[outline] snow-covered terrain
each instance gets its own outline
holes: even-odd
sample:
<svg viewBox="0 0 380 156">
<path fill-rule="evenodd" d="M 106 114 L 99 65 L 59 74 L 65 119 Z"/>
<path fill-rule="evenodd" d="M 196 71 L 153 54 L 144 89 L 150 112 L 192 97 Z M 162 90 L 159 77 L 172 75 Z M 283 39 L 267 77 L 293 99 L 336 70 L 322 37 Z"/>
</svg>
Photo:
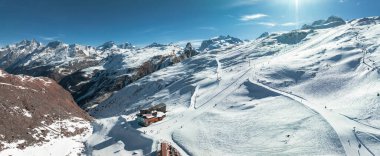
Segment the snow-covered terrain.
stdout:
<svg viewBox="0 0 380 156">
<path fill-rule="evenodd" d="M 83 143 L 92 133 L 91 119 L 74 101 L 71 95 L 58 84 L 54 81 L 48 78 L 42 77 L 34 77 L 22 75 L 15 75 L 9 74 L 0 69 L 0 155 L 12 155 L 16 156 L 31 155 L 35 156 L 52 155 L 73 155 L 83 154 L 85 147 Z"/>
<path fill-rule="evenodd" d="M 50 129 L 49 133 L 44 134 L 49 141 L 19 149 L 26 141 L 0 134 L 0 141 L 5 138 L 16 140 L 12 142 L 2 142 L 0 155 L 91 155 L 95 156 L 112 155 L 155 155 L 161 142 L 168 142 L 183 155 L 329 155 L 368 156 L 380 154 L 380 32 L 380 17 L 371 17 L 345 21 L 337 17 L 331 17 L 326 20 L 317 21 L 298 30 L 287 32 L 265 33 L 254 41 L 244 41 L 228 36 L 222 36 L 205 41 L 199 54 L 188 44 L 185 49 L 172 45 L 164 45 L 155 43 L 143 48 L 137 48 L 128 43 L 117 45 L 113 42 L 108 42 L 98 47 L 70 45 L 59 42 L 51 42 L 47 46 L 43 46 L 34 41 L 21 43 L 0 49 L 0 56 L 11 58 L 9 62 L 0 65 L 19 71 L 37 68 L 44 64 L 57 65 L 58 77 L 63 76 L 60 84 L 70 91 L 79 91 L 77 100 L 94 100 L 89 113 L 96 118 L 91 129 L 88 122 L 82 121 L 73 122 L 68 118 L 50 123 L 41 128 L 37 127 L 32 130 L 38 132 L 31 137 L 41 138 L 42 130 Z M 168 111 L 164 119 L 147 127 L 142 127 L 135 121 L 138 110 L 165 102 Z M 21 106 L 5 107 L 4 111 L 28 121 L 32 118 L 45 117 Z M 30 92 L 26 95 L 46 92 L 16 84 L 10 84 L 11 80 L 0 84 L 4 88 L 11 91 Z M 63 126 L 68 133 L 77 128 L 89 129 L 84 134 L 61 138 L 55 133 Z M 49 86 L 52 82 L 45 81 L 42 86 Z M 21 82 L 28 81 L 22 76 L 18 76 Z M 9 75 L 0 71 L 0 78 Z M 34 49 L 32 53 L 21 49 Z M 71 66 L 77 63 L 85 66 Z"/>
<path fill-rule="evenodd" d="M 70 120 L 66 120 L 58 121 L 52 124 L 42 128 L 35 128 L 39 133 L 32 134 L 34 135 L 32 136 L 38 138 L 41 133 L 49 129 L 47 136 L 43 137 L 47 142 L 38 143 L 32 146 L 28 146 L 23 149 L 18 148 L 19 145 L 25 142 L 25 140 L 19 140 L 18 142 L 14 143 L 5 144 L 6 150 L 0 151 L 0 155 L 6 155 L 21 156 L 25 155 L 32 156 L 44 156 L 57 155 L 72 156 L 85 155 L 84 149 L 86 149 L 85 144 L 83 144 L 86 140 L 92 133 L 92 128 L 89 122 L 78 118 L 74 118 Z M 72 133 L 79 128 L 87 129 L 82 134 L 69 137 L 64 136 L 64 134 L 60 134 L 60 129 L 68 129 L 70 133 Z"/>
<path fill-rule="evenodd" d="M 380 17 L 372 17 L 353 20 L 343 24 L 330 24 L 341 20 L 335 17 L 322 22 L 316 22 L 312 25 L 325 25 L 317 28 L 306 28 L 289 32 L 268 34 L 252 42 L 244 42 L 237 46 L 223 47 L 202 53 L 180 63 L 155 72 L 128 85 L 106 100 L 90 112 L 97 119 L 93 134 L 87 142 L 89 155 L 143 155 L 151 153 L 158 149 L 158 142 L 168 141 L 184 155 L 378 155 L 380 151 L 380 69 Z M 134 118 L 139 109 L 151 106 L 162 102 L 168 105 L 167 117 L 162 121 L 155 123 L 148 127 L 139 127 Z"/>
<path fill-rule="evenodd" d="M 24 41 L 10 45 L 0 49 L 0 67 L 10 73 L 15 74 L 23 74 L 33 76 L 43 76 L 51 78 L 55 80 L 73 95 L 76 102 L 84 108 L 90 108 L 106 99 L 114 92 L 150 73 L 174 64 L 197 54 L 196 52 L 191 52 L 176 45 L 166 45 L 155 43 L 143 48 L 137 48 L 129 43 L 117 44 L 111 41 L 97 47 L 74 44 L 69 45 L 59 41 L 50 42 L 46 46 L 34 40 L 30 41 Z"/>
</svg>

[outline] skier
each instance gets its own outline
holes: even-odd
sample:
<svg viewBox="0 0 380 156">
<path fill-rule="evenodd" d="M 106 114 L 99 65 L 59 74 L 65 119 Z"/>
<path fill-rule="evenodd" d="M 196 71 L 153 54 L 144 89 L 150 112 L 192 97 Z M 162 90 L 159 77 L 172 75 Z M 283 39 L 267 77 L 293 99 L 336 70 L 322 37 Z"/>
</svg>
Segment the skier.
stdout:
<svg viewBox="0 0 380 156">
<path fill-rule="evenodd" d="M 347 140 L 350 146 L 352 146 L 350 144 L 350 140 Z"/>
</svg>

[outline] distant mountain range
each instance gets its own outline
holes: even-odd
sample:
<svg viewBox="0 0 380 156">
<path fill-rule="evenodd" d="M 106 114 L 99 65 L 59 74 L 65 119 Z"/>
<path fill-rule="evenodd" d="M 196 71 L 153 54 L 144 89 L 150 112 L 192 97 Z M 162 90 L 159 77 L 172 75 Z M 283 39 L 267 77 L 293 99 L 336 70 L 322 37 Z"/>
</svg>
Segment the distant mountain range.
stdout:
<svg viewBox="0 0 380 156">
<path fill-rule="evenodd" d="M 285 32 L 265 32 L 254 41 L 245 41 L 229 36 L 220 36 L 203 41 L 198 50 L 188 42 L 185 47 L 169 44 L 153 43 L 145 47 L 136 47 L 129 43 L 117 44 L 111 41 L 96 47 L 65 43 L 56 41 L 44 45 L 34 40 L 26 40 L 0 48 L 0 155 L 25 155 L 37 153 L 41 155 L 147 155 L 157 152 L 155 147 L 161 142 L 167 142 L 183 155 L 356 155 L 358 151 L 362 155 L 374 155 L 380 152 L 379 144 L 380 106 L 380 41 L 380 17 L 369 17 L 346 21 L 334 15 L 325 20 L 319 20 L 296 30 Z M 168 111 L 164 119 L 147 127 L 140 127 L 135 120 L 140 109 L 149 107 L 164 102 Z M 77 105 L 88 111 L 84 112 Z"/>
</svg>

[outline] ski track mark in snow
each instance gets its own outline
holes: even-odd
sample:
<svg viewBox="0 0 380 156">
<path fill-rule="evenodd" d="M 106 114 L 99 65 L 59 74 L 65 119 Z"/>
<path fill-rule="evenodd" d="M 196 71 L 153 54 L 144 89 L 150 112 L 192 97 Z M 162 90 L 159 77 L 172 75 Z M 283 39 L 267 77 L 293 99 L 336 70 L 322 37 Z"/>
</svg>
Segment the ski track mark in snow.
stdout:
<svg viewBox="0 0 380 156">
<path fill-rule="evenodd" d="M 196 85 L 195 89 L 194 90 L 193 95 L 191 97 L 191 102 L 189 108 L 190 109 L 195 109 L 196 99 L 198 94 L 199 86 L 200 85 Z"/>
<path fill-rule="evenodd" d="M 374 155 L 369 149 L 365 148 L 359 148 L 356 145 L 362 144 L 356 137 L 355 131 L 359 131 L 369 133 L 376 134 L 380 134 L 380 130 L 357 122 L 339 114 L 335 113 L 330 110 L 323 108 L 315 104 L 310 103 L 305 99 L 299 97 L 282 91 L 265 85 L 260 83 L 257 83 L 251 79 L 250 82 L 260 86 L 294 100 L 317 112 L 331 125 L 338 135 L 344 148 L 347 155 L 357 155 L 359 151 L 361 155 Z M 354 145 L 356 146 L 351 146 L 350 144 Z M 353 129 L 355 126 L 355 130 Z"/>
</svg>

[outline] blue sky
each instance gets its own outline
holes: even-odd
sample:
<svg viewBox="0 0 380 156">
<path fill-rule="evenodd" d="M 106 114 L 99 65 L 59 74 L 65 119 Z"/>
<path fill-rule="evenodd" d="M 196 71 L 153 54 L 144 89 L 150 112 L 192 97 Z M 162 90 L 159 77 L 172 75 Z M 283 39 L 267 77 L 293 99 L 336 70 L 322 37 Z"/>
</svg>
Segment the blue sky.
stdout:
<svg viewBox="0 0 380 156">
<path fill-rule="evenodd" d="M 41 42 L 46 43 L 53 40 L 58 40 L 68 43 L 76 43 L 88 45 L 99 45 L 107 41 L 114 41 L 118 43 L 127 42 L 137 45 L 144 45 L 154 42 L 165 43 L 205 39 L 219 35 L 230 35 L 245 39 L 253 39 L 266 31 L 283 31 L 295 29 L 305 23 L 309 23 L 315 20 L 324 19 L 331 15 L 336 15 L 348 20 L 349 19 L 371 16 L 380 16 L 380 0 L 375 0 L 0 0 L 0 46 L 26 39 L 36 39 Z"/>
</svg>

